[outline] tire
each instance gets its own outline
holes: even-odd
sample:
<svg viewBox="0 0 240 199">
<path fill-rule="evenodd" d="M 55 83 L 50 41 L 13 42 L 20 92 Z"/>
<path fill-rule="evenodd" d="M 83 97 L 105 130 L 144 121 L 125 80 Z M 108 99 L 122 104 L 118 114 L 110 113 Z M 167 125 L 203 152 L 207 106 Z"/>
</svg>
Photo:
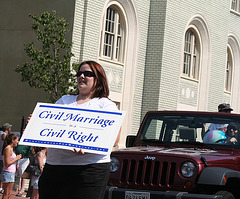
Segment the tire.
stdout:
<svg viewBox="0 0 240 199">
<path fill-rule="evenodd" d="M 222 199 L 235 199 L 235 198 L 232 193 L 231 193 L 227 191 L 219 191 L 214 195 L 218 195 L 222 196 Z"/>
</svg>

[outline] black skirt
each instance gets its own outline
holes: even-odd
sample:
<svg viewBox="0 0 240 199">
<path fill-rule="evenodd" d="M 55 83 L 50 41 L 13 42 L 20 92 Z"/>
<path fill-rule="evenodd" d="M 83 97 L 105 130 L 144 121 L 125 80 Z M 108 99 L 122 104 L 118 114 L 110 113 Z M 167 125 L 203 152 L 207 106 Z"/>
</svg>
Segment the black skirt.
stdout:
<svg viewBox="0 0 240 199">
<path fill-rule="evenodd" d="M 95 164 L 75 166 L 76 165 L 53 165 L 45 164 L 44 170 L 39 180 L 39 199 L 64 199 L 68 198 L 75 199 L 103 199 L 110 172 L 109 167 L 110 169 L 110 163 L 95 163 Z"/>
</svg>

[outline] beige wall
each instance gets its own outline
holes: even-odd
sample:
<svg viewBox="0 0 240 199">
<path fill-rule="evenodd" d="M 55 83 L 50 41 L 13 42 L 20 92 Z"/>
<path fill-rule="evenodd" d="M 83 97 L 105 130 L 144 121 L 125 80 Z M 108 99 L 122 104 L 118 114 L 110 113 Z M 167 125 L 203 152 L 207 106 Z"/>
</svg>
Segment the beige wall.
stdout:
<svg viewBox="0 0 240 199">
<path fill-rule="evenodd" d="M 0 93 L 0 126 L 6 122 L 13 124 L 12 131 L 19 131 L 21 126 L 21 120 L 22 116 L 27 117 L 33 110 L 37 102 L 45 102 L 46 98 L 46 94 L 40 89 L 30 88 L 27 82 L 22 83 L 20 74 L 16 73 L 15 69 L 17 65 L 21 65 L 28 60 L 24 50 L 24 44 L 34 41 L 35 37 L 35 33 L 31 30 L 32 20 L 28 17 L 29 13 L 40 15 L 42 12 L 56 10 L 59 16 L 64 17 L 70 24 L 69 28 L 71 31 L 67 36 L 68 41 L 71 41 L 75 0 L 22 0 L 7 0 L 9 1 L 0 0 Z"/>
</svg>

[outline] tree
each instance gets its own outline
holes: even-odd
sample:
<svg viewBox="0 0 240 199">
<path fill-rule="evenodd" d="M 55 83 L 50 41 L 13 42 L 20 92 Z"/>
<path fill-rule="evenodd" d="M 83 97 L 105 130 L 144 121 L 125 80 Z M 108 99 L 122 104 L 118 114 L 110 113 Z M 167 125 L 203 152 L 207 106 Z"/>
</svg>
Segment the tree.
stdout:
<svg viewBox="0 0 240 199">
<path fill-rule="evenodd" d="M 25 48 L 24 49 L 27 54 L 31 59 L 31 62 L 25 62 L 22 67 L 18 65 L 15 71 L 21 74 L 22 78 L 21 81 L 26 82 L 32 87 L 38 88 L 42 88 L 50 94 L 48 100 L 50 102 L 54 102 L 69 91 L 69 88 L 73 88 L 76 82 L 70 63 L 71 57 L 74 56 L 71 52 L 71 44 L 67 43 L 65 39 L 65 35 L 68 30 L 67 27 L 70 24 L 63 18 L 58 17 L 56 11 L 51 11 L 53 13 L 45 12 L 38 16 L 31 14 L 28 16 L 33 19 L 32 30 L 34 30 L 36 34 L 38 42 L 36 45 L 33 42 L 28 44 L 24 44 Z M 38 50 L 35 46 L 39 47 Z"/>
</svg>

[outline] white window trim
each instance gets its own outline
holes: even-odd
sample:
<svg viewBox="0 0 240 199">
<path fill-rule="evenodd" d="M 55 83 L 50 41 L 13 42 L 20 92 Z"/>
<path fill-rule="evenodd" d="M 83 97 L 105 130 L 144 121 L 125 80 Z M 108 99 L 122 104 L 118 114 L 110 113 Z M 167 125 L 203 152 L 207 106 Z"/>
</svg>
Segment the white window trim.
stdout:
<svg viewBox="0 0 240 199">
<path fill-rule="evenodd" d="M 240 87 L 239 88 L 240 80 L 240 42 L 237 36 L 233 33 L 229 33 L 228 38 L 228 45 L 232 51 L 233 63 L 232 86 L 231 93 L 224 92 L 224 94 L 228 96 L 228 98 L 230 94 L 230 103 L 234 110 L 234 112 L 240 112 L 240 105 L 239 103 Z"/>
<path fill-rule="evenodd" d="M 234 10 L 232 6 L 234 0 L 231 0 L 230 9 L 235 12 L 239 13 L 240 11 L 240 1 L 239 0 L 235 0 L 236 2 L 236 7 Z"/>
<path fill-rule="evenodd" d="M 227 48 L 227 52 L 229 48 L 232 63 L 231 64 L 231 69 L 230 73 L 231 73 L 229 77 L 230 77 L 230 82 L 227 83 L 230 83 L 230 87 L 229 91 L 226 87 L 227 75 L 227 69 L 228 55 L 228 51 L 226 54 L 226 60 L 225 77 L 224 88 L 224 92 L 227 94 L 231 95 L 232 91 L 233 84 L 233 80 L 234 64 L 234 58 L 233 51 L 230 45 L 228 43 Z"/>
<path fill-rule="evenodd" d="M 128 36 L 127 29 L 127 18 L 123 8 L 118 2 L 112 2 L 108 4 L 108 6 L 105 11 L 102 20 L 103 20 L 101 32 L 100 51 L 100 56 L 99 58 L 103 60 L 108 60 L 115 63 L 122 64 L 125 62 L 125 58 L 127 41 L 127 34 Z M 118 23 L 116 26 L 115 24 L 114 38 L 115 36 L 113 47 L 114 48 L 113 53 L 111 58 L 103 54 L 104 46 L 105 29 L 106 23 L 106 19 L 107 9 L 111 7 L 114 8 L 118 13 L 121 19 L 121 21 L 122 27 L 121 25 L 122 30 L 121 41 L 120 56 L 119 60 L 115 58 L 116 54 L 117 34 L 118 36 L 117 31 Z"/>
<path fill-rule="evenodd" d="M 192 25 L 189 25 L 185 32 L 184 33 L 184 40 L 183 53 L 183 57 L 181 71 L 181 76 L 182 78 L 191 80 L 197 82 L 199 81 L 201 68 L 202 52 L 202 43 L 200 34 L 196 26 Z M 185 42 L 185 36 L 187 32 L 189 29 L 193 29 L 192 30 L 196 35 L 198 37 L 199 43 L 199 48 L 198 65 L 198 71 L 197 78 L 192 77 L 192 74 L 189 78 L 188 74 L 183 73 L 184 65 L 184 60 L 185 48 L 184 50 Z"/>
<path fill-rule="evenodd" d="M 210 81 L 211 58 L 211 43 L 210 36 L 209 27 L 207 22 L 203 16 L 199 14 L 197 14 L 191 17 L 186 25 L 185 30 L 182 35 L 182 45 L 181 52 L 182 50 L 179 66 L 180 81 L 182 79 L 187 79 L 186 77 L 182 76 L 184 55 L 185 34 L 188 29 L 192 27 L 198 33 L 200 41 L 200 49 L 201 49 L 200 53 L 201 57 L 200 56 L 199 79 L 197 81 L 199 85 L 198 88 L 198 95 L 197 110 L 199 110 L 203 111 L 208 110 L 208 100 Z M 178 99 L 178 103 L 180 103 L 179 101 Z"/>
<path fill-rule="evenodd" d="M 125 121 L 122 126 L 121 130 L 121 134 L 119 143 L 118 148 L 125 148 L 125 138 L 129 133 L 129 129 L 135 130 L 136 123 L 138 123 L 138 121 L 132 119 L 136 110 L 133 110 L 134 106 L 134 94 L 136 83 L 136 78 L 137 66 L 139 62 L 138 56 L 138 52 L 140 39 L 139 22 L 139 18 L 136 5 L 134 0 L 106 0 L 103 7 L 101 19 L 103 19 L 107 8 L 112 5 L 118 6 L 121 10 L 124 17 L 126 21 L 126 32 L 124 58 L 124 64 L 122 64 L 124 74 L 123 75 L 123 84 L 121 93 L 114 93 L 111 89 L 109 97 L 115 101 L 120 103 L 120 110 L 126 110 L 128 114 L 127 113 L 125 117 Z M 103 20 L 100 20 L 99 33 L 99 40 L 98 47 L 99 53 L 98 59 L 100 63 L 104 65 L 107 62 L 111 63 L 112 66 L 118 66 L 122 63 L 115 63 L 109 60 L 108 61 L 100 56 L 101 44 L 101 32 L 103 24 Z M 139 119 L 140 122 L 140 116 Z"/>
</svg>

